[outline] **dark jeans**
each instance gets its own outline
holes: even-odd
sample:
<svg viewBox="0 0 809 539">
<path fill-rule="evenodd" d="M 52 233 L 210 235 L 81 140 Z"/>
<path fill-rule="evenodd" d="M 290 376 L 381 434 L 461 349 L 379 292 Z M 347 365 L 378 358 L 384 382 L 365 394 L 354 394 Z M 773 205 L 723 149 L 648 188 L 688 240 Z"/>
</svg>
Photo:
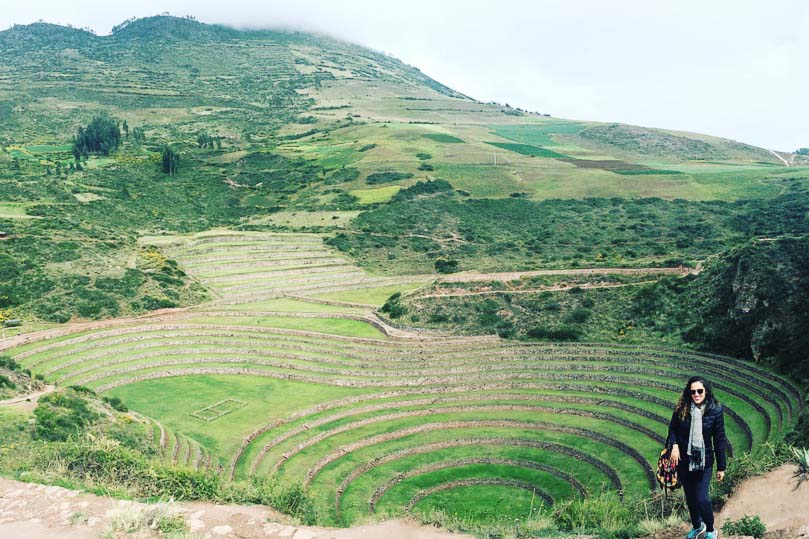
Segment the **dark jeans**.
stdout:
<svg viewBox="0 0 809 539">
<path fill-rule="evenodd" d="M 682 484 L 693 527 L 695 529 L 701 527 L 701 523 L 705 523 L 708 531 L 714 531 L 714 517 L 711 503 L 709 495 L 709 486 L 712 474 L 712 467 L 701 471 L 688 471 L 687 467 L 679 467 L 678 472 L 679 478 Z"/>
</svg>

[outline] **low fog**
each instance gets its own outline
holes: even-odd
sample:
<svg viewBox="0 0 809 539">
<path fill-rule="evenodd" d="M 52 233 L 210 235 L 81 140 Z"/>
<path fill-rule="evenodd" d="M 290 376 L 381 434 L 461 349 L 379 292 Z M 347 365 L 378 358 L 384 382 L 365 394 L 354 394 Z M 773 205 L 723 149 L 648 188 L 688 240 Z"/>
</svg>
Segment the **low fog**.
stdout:
<svg viewBox="0 0 809 539">
<path fill-rule="evenodd" d="M 177 16 L 194 15 L 199 21 L 241 27 L 292 28 L 325 33 L 389 53 L 459 91 L 482 101 L 491 100 L 564 118 L 616 122 L 708 133 L 787 152 L 809 145 L 809 109 L 804 102 L 809 90 L 809 72 L 805 68 L 809 50 L 809 3 L 798 0 L 775 0 L 765 3 L 741 0 L 647 2 L 638 0 L 449 1 L 374 2 L 362 0 L 321 1 L 211 0 L 152 0 L 110 3 L 93 0 L 33 0 L 4 6 L 0 14 L 0 29 L 37 20 L 92 28 L 99 34 L 108 34 L 113 26 L 132 16 L 142 17 L 167 12 Z"/>
</svg>

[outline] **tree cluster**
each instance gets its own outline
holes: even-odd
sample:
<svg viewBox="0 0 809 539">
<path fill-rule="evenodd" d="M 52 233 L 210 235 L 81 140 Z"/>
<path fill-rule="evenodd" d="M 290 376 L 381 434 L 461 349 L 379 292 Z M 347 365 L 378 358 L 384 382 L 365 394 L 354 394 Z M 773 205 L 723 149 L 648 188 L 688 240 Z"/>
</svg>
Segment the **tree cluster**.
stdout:
<svg viewBox="0 0 809 539">
<path fill-rule="evenodd" d="M 117 149 L 121 141 L 121 134 L 119 122 L 113 118 L 105 115 L 94 117 L 90 123 L 85 127 L 79 127 L 73 141 L 72 153 L 77 161 L 82 158 L 86 158 L 90 153 L 97 154 L 108 155 L 113 151 Z"/>
<path fill-rule="evenodd" d="M 173 175 L 176 173 L 179 166 L 180 158 L 179 154 L 168 145 L 164 145 L 161 149 L 161 165 L 163 173 Z"/>
<path fill-rule="evenodd" d="M 206 132 L 203 132 L 198 135 L 197 142 L 200 148 L 208 148 L 213 150 L 215 146 L 217 150 L 221 150 L 221 137 L 217 136 L 213 137 Z"/>
</svg>

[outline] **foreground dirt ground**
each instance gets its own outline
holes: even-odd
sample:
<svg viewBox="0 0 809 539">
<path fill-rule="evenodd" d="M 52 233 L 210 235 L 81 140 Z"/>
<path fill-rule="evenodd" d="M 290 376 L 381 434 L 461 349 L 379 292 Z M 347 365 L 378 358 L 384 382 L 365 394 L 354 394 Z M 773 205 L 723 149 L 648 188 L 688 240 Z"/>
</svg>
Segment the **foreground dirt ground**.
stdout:
<svg viewBox="0 0 809 539">
<path fill-rule="evenodd" d="M 155 509 L 153 505 L 113 499 L 52 486 L 25 483 L 0 478 L 0 539 L 96 539 L 102 536 L 114 520 Z M 174 503 L 166 507 L 168 514 L 181 514 L 192 534 L 207 539 L 470 539 L 470 536 L 457 535 L 399 520 L 346 529 L 332 529 L 290 525 L 284 517 L 265 507 L 253 506 L 219 505 L 208 503 Z M 745 515 L 758 515 L 767 526 L 767 539 L 809 539 L 809 482 L 804 482 L 798 489 L 793 478 L 794 466 L 786 465 L 767 474 L 744 482 L 716 519 L 719 528 L 728 519 L 735 520 Z M 667 530 L 654 535 L 656 539 L 674 539 L 684 537 L 685 524 L 682 530 Z M 153 536 L 147 532 L 120 534 L 132 539 Z"/>
<path fill-rule="evenodd" d="M 96 539 L 103 536 L 112 521 L 147 511 L 154 506 L 122 500 L 116 500 L 54 486 L 24 483 L 0 478 L 0 539 Z M 468 536 L 452 534 L 400 520 L 347 529 L 331 529 L 283 524 L 289 520 L 268 508 L 257 506 L 220 505 L 208 503 L 174 503 L 167 506 L 168 514 L 182 514 L 191 533 L 206 539 L 404 539 L 467 539 Z M 120 534 L 131 539 L 154 536 L 148 533 Z"/>
</svg>

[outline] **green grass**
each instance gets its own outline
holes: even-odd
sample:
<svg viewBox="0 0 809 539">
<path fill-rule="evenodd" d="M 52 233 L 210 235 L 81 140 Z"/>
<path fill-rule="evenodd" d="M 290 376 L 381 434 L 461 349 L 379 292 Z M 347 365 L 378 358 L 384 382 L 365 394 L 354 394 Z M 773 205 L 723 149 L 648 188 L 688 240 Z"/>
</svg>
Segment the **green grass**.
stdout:
<svg viewBox="0 0 809 539">
<path fill-rule="evenodd" d="M 29 151 L 36 154 L 59 153 L 71 152 L 72 145 L 66 144 L 59 144 L 55 145 L 51 144 L 43 144 L 41 145 L 26 145 L 25 148 Z"/>
<path fill-rule="evenodd" d="M 496 147 L 514 152 L 531 157 L 538 157 L 560 159 L 568 158 L 568 156 L 540 147 L 534 145 L 514 143 L 492 142 L 485 142 L 488 144 Z"/>
<path fill-rule="evenodd" d="M 401 283 L 401 284 L 357 290 L 353 290 L 320 294 L 315 294 L 314 297 L 323 299 L 367 304 L 381 306 L 393 294 L 399 292 L 404 293 L 418 288 L 425 285 L 422 283 Z"/>
<path fill-rule="evenodd" d="M 313 302 L 307 302 L 284 298 L 274 299 L 274 300 L 222 306 L 219 310 L 227 311 L 254 312 L 330 313 L 336 313 L 355 314 L 362 311 L 355 308 L 329 305 Z M 348 291 L 328 294 L 316 295 L 313 297 L 321 297 L 325 299 L 337 299 L 341 301 L 358 301 L 358 299 L 363 297 L 363 290 L 358 291 Z M 356 299 L 340 299 L 353 297 L 356 295 Z"/>
<path fill-rule="evenodd" d="M 439 143 L 448 144 L 455 144 L 464 143 L 465 141 L 459 138 L 452 135 L 440 133 L 430 133 L 421 135 L 424 137 Z"/>
<path fill-rule="evenodd" d="M 506 197 L 513 192 L 528 192 L 533 195 L 535 191 L 533 186 L 521 180 L 511 167 L 503 166 L 462 164 L 442 163 L 436 165 L 435 175 L 450 182 L 457 189 L 465 191 L 473 197 Z"/>
<path fill-rule="evenodd" d="M 563 123 L 490 126 L 493 133 L 501 137 L 525 144 L 537 146 L 554 146 L 558 144 L 551 136 L 556 133 L 562 134 L 576 133 L 587 127 L 583 124 L 573 123 Z"/>
<path fill-rule="evenodd" d="M 343 227 L 360 213 L 357 211 L 302 211 L 300 212 L 277 212 L 268 217 L 251 220 L 251 224 L 270 224 L 283 227 L 298 228 L 318 227 L 331 228 Z"/>
<path fill-rule="evenodd" d="M 317 332 L 351 337 L 384 338 L 383 334 L 371 325 L 360 321 L 340 319 L 316 319 L 270 316 L 240 317 L 215 317 L 200 315 L 185 320 L 189 323 L 201 323 L 219 325 L 229 325 L 267 327 Z"/>
<path fill-rule="evenodd" d="M 397 185 L 368 189 L 358 189 L 352 190 L 348 193 L 358 198 L 358 203 L 363 205 L 383 203 L 391 199 L 394 195 L 400 191 L 402 187 Z"/>
<path fill-rule="evenodd" d="M 682 174 L 682 172 L 675 170 L 661 170 L 651 169 L 649 170 L 619 170 L 613 171 L 617 174 L 627 176 L 650 175 L 673 175 Z"/>
<path fill-rule="evenodd" d="M 499 521 L 512 521 L 517 518 L 523 518 L 530 512 L 533 498 L 533 509 L 543 506 L 543 502 L 539 499 L 533 497 L 531 492 L 522 489 L 504 486 L 482 485 L 461 487 L 446 491 L 436 493 L 419 502 L 414 508 L 416 512 L 423 513 L 452 507 L 457 517 L 469 521 L 488 524 Z"/>
<path fill-rule="evenodd" d="M 0 202 L 0 218 L 9 219 L 40 219 L 40 217 L 26 214 L 26 208 L 30 207 L 34 204 L 26 203 L 4 202 Z"/>
<path fill-rule="evenodd" d="M 121 398 L 127 406 L 148 416 L 158 418 L 167 428 L 189 435 L 225 461 L 236 449 L 247 434 L 264 423 L 317 403 L 356 393 L 358 390 L 263 378 L 254 378 L 243 376 L 211 375 L 207 376 L 184 376 L 139 382 L 114 389 L 109 394 Z M 248 404 L 222 418 L 210 423 L 194 418 L 190 413 L 232 396 Z M 171 395 L 173 398 L 155 399 L 154 395 Z"/>
</svg>

